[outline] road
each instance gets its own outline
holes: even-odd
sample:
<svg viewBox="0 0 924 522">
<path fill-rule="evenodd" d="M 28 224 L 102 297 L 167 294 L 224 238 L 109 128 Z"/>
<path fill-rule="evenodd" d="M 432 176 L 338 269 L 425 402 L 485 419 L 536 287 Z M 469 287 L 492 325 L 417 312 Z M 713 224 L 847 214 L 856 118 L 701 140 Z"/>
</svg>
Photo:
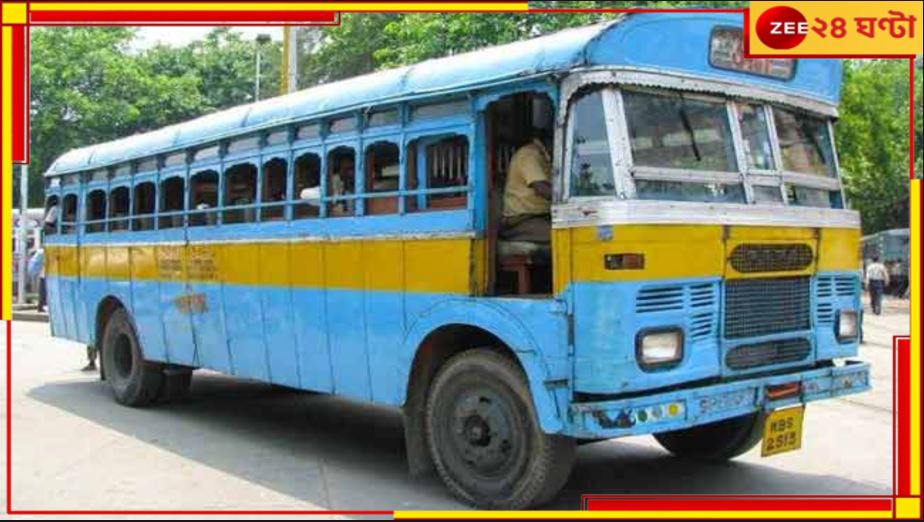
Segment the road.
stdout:
<svg viewBox="0 0 924 522">
<path fill-rule="evenodd" d="M 396 410 L 363 405 L 327 396 L 281 392 L 267 385 L 197 371 L 189 400 L 142 410 L 115 405 L 107 388 L 92 374 L 81 373 L 84 351 L 80 345 L 50 337 L 46 323 L 13 323 L 12 328 L 12 506 L 19 510 L 219 509 L 258 510 L 299 510 L 462 509 L 434 476 L 411 479 L 405 471 L 401 419 Z M 909 332 L 907 301 L 891 301 L 880 318 L 867 313 L 860 357 L 873 363 L 872 392 L 808 406 L 802 451 L 762 459 L 757 448 L 729 464 L 695 465 L 672 458 L 649 437 L 635 437 L 580 446 L 571 479 L 551 508 L 577 509 L 581 493 L 890 494 L 892 481 L 892 335 Z"/>
</svg>

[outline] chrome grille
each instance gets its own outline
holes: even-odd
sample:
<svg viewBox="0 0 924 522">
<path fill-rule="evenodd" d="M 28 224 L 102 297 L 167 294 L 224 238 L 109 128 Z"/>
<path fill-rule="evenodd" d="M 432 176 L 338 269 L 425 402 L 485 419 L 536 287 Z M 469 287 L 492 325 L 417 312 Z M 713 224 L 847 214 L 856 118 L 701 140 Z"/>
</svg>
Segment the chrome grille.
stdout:
<svg viewBox="0 0 924 522">
<path fill-rule="evenodd" d="M 725 291 L 725 311 L 724 336 L 730 339 L 750 337 L 810 329 L 810 281 L 808 277 L 791 277 L 785 278 L 751 279 L 727 281 Z"/>
<path fill-rule="evenodd" d="M 728 351 L 725 357 L 725 363 L 727 367 L 736 370 L 741 370 L 770 365 L 798 362 L 807 358 L 811 350 L 811 344 L 806 338 L 769 341 L 761 343 L 739 346 Z"/>
</svg>

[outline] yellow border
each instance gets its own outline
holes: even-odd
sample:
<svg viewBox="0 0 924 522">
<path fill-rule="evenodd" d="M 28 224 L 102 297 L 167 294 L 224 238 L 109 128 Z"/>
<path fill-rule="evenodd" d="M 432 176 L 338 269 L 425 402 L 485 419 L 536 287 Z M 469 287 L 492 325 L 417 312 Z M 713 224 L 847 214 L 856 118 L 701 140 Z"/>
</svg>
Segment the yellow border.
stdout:
<svg viewBox="0 0 924 522">
<path fill-rule="evenodd" d="M 2 167 L 0 174 L 2 178 L 2 228 L 2 305 L 2 315 L 0 319 L 7 320 L 11 319 L 12 293 L 12 159 L 12 120 L 11 116 L 12 104 L 12 28 L 8 26 L 2 26 L 2 74 L 2 97 L 2 124 L 0 128 L 0 160 Z"/>
</svg>

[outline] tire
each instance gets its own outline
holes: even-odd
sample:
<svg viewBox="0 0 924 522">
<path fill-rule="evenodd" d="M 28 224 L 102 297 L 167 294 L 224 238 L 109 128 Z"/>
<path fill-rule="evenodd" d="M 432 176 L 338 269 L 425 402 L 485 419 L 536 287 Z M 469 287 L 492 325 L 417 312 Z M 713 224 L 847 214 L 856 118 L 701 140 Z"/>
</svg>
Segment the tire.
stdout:
<svg viewBox="0 0 924 522">
<path fill-rule="evenodd" d="M 157 397 L 158 402 L 169 402 L 183 399 L 188 396 L 192 377 L 192 370 L 165 370 L 163 372 L 163 381 Z"/>
<path fill-rule="evenodd" d="M 762 411 L 690 428 L 654 434 L 660 445 L 677 457 L 708 461 L 726 461 L 745 453 L 751 449 L 761 441 L 764 422 L 766 416 Z"/>
<path fill-rule="evenodd" d="M 429 451 L 439 474 L 451 493 L 464 502 L 485 509 L 521 509 L 546 503 L 556 495 L 567 480 L 573 464 L 575 443 L 573 438 L 544 434 L 540 428 L 525 377 L 515 362 L 500 354 L 487 349 L 474 349 L 454 356 L 441 368 L 429 389 L 425 412 L 425 435 Z"/>
<path fill-rule="evenodd" d="M 157 398 L 163 384 L 164 376 L 161 364 L 145 361 L 142 350 L 127 312 L 121 308 L 114 311 L 105 326 L 102 341 L 102 355 L 107 381 L 117 402 L 127 406 L 136 407 L 148 405 Z"/>
</svg>

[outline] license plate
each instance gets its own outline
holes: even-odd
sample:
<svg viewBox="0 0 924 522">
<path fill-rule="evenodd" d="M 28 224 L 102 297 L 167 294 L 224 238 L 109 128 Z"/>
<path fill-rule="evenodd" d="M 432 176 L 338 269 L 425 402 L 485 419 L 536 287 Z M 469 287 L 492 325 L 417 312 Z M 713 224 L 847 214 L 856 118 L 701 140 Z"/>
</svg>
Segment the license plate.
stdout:
<svg viewBox="0 0 924 522">
<path fill-rule="evenodd" d="M 763 438 L 761 455 L 764 457 L 786 452 L 801 449 L 802 427 L 805 407 L 803 406 L 785 409 L 772 411 L 766 418 L 763 431 Z"/>
</svg>

